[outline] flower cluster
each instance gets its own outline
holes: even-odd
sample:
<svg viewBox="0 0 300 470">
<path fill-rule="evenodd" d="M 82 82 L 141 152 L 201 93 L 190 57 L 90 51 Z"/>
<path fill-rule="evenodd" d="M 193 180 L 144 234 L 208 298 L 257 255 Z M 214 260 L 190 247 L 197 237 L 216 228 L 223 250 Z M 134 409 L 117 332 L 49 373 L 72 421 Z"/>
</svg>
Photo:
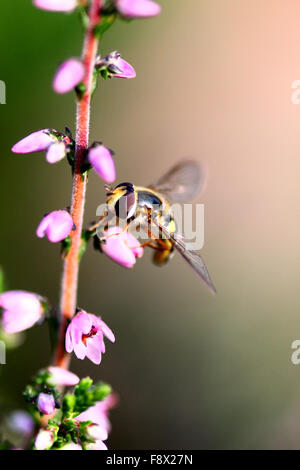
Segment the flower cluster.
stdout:
<svg viewBox="0 0 300 470">
<path fill-rule="evenodd" d="M 34 442 L 34 448 L 37 450 L 107 450 L 106 442 L 111 427 L 108 416 L 109 409 L 113 408 L 117 402 L 115 395 L 111 393 L 110 387 L 102 382 L 94 385 L 91 379 L 87 378 L 80 380 L 73 392 L 68 392 L 61 401 L 61 409 L 56 412 L 53 408 L 51 413 L 52 418 L 48 420 L 48 425 L 40 430 L 37 435 Z M 36 387 L 36 382 L 31 387 L 30 391 L 25 391 L 27 397 L 30 392 L 33 393 Z M 68 381 L 67 375 L 65 380 Z M 55 389 L 54 393 L 58 394 Z M 61 371 L 61 375 L 65 372 Z"/>
</svg>

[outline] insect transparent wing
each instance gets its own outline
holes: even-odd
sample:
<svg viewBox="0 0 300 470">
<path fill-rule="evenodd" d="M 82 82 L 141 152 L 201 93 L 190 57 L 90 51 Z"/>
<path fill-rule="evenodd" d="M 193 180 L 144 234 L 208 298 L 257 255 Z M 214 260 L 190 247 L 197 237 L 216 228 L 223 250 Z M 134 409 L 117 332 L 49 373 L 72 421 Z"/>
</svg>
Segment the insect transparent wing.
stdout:
<svg viewBox="0 0 300 470">
<path fill-rule="evenodd" d="M 172 240 L 176 249 L 198 275 L 206 285 L 211 291 L 211 292 L 216 293 L 216 290 L 210 276 L 205 264 L 199 252 L 200 251 L 191 251 L 186 248 L 186 242 L 184 238 L 181 234 L 171 233 L 163 226 L 159 225 L 157 221 L 153 222 L 159 227 L 164 236 Z"/>
<path fill-rule="evenodd" d="M 206 266 L 203 260 L 198 251 L 190 251 L 185 248 L 183 248 L 181 244 L 174 240 L 174 236 L 170 236 L 174 242 L 174 246 L 181 255 L 188 263 L 198 275 L 210 290 L 214 293 L 216 293 L 216 290 L 210 276 Z"/>
<path fill-rule="evenodd" d="M 149 186 L 149 187 L 164 195 L 171 202 L 176 202 L 180 203 L 192 201 L 199 193 L 203 186 L 205 180 L 203 168 L 195 160 L 183 160 L 170 169 L 165 175 Z"/>
</svg>

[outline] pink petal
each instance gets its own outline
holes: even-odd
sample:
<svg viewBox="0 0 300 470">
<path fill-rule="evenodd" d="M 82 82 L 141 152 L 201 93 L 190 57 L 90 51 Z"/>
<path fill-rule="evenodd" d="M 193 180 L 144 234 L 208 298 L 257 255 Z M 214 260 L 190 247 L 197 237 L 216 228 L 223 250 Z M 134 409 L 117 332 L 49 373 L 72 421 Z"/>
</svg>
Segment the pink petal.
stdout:
<svg viewBox="0 0 300 470">
<path fill-rule="evenodd" d="M 2 325 L 5 332 L 9 334 L 20 332 L 30 328 L 38 321 L 40 317 L 35 315 L 31 313 L 24 315 L 22 313 L 18 312 L 4 311 L 2 318 Z"/>
<path fill-rule="evenodd" d="M 108 437 L 108 431 L 103 427 L 97 424 L 92 424 L 87 427 L 87 433 L 90 439 L 97 440 L 105 441 Z"/>
<path fill-rule="evenodd" d="M 61 160 L 65 157 L 66 153 L 66 146 L 64 142 L 62 141 L 58 141 L 53 143 L 48 147 L 48 148 L 46 152 L 46 161 L 51 164 L 53 164 Z"/>
<path fill-rule="evenodd" d="M 63 210 L 58 210 L 50 213 L 45 216 L 40 223 L 36 231 L 36 237 L 42 238 L 46 235 L 51 243 L 55 243 L 59 242 L 65 239 L 69 235 L 73 228 L 73 221 L 71 215 L 67 211 Z"/>
<path fill-rule="evenodd" d="M 65 343 L 65 348 L 68 353 L 71 353 L 73 350 L 73 345 L 71 337 L 71 325 L 69 325 L 66 332 Z"/>
<path fill-rule="evenodd" d="M 37 406 L 40 412 L 44 414 L 49 415 L 53 413 L 55 409 L 55 402 L 54 398 L 52 394 L 44 393 L 40 393 L 38 397 L 37 404 Z"/>
<path fill-rule="evenodd" d="M 110 422 L 107 416 L 109 409 L 115 406 L 116 402 L 115 395 L 111 393 L 104 401 L 98 402 L 87 410 L 76 417 L 77 421 L 91 421 L 103 427 L 109 432 L 111 427 Z"/>
<path fill-rule="evenodd" d="M 22 154 L 38 152 L 45 150 L 51 143 L 55 142 L 55 137 L 49 133 L 49 129 L 44 129 L 33 133 L 24 138 L 12 147 L 12 152 Z"/>
<path fill-rule="evenodd" d="M 140 243 L 130 232 L 126 232 L 127 237 L 125 242 L 130 249 L 131 249 L 133 253 L 137 258 L 141 258 L 143 256 L 144 250 Z"/>
<path fill-rule="evenodd" d="M 81 360 L 82 360 L 86 357 L 87 353 L 87 349 L 85 345 L 82 342 L 78 343 L 74 343 L 73 341 L 74 352 L 77 358 Z"/>
<path fill-rule="evenodd" d="M 39 431 L 35 440 L 35 448 L 38 450 L 43 450 L 47 449 L 51 447 L 54 441 L 54 436 L 51 430 L 43 430 L 43 429 Z"/>
<path fill-rule="evenodd" d="M 90 163 L 94 169 L 105 182 L 109 184 L 113 182 L 116 178 L 116 173 L 114 161 L 111 152 L 105 146 L 101 145 L 96 145 L 98 146 L 90 148 L 88 154 L 88 158 Z"/>
<path fill-rule="evenodd" d="M 13 431 L 14 434 L 17 434 L 25 436 L 30 437 L 34 430 L 35 426 L 33 418 L 26 412 L 22 410 L 16 410 L 9 414 L 8 419 L 8 423 L 9 429 Z"/>
<path fill-rule="evenodd" d="M 41 308 L 39 297 L 37 294 L 25 291 L 19 290 L 13 291 L 7 291 L 1 294 L 0 295 L 0 307 L 13 311 L 20 311 L 20 313 L 25 314 L 35 310 L 36 313 L 40 312 Z"/>
<path fill-rule="evenodd" d="M 78 376 L 71 372 L 62 368 L 56 366 L 52 366 L 47 369 L 51 376 L 47 381 L 48 384 L 54 386 L 60 385 L 65 386 L 73 386 L 78 384 L 80 380 Z"/>
<path fill-rule="evenodd" d="M 98 325 L 100 326 L 103 333 L 110 341 L 114 343 L 115 341 L 115 337 L 111 329 L 107 326 L 105 322 L 99 318 L 98 319 Z"/>
<path fill-rule="evenodd" d="M 30 328 L 41 318 L 43 311 L 39 298 L 40 297 L 35 294 L 24 291 L 8 291 L 0 295 L 0 307 L 4 309 L 2 320 L 3 327 L 6 333 L 15 333 Z"/>
<path fill-rule="evenodd" d="M 34 5 L 39 8 L 41 9 L 53 11 L 66 12 L 74 10 L 77 6 L 77 0 L 33 0 Z"/>
<path fill-rule="evenodd" d="M 134 78 L 136 77 L 136 73 L 134 68 L 126 61 L 120 57 L 116 60 L 115 64 L 121 72 L 113 73 L 112 77 L 128 79 Z"/>
<path fill-rule="evenodd" d="M 90 331 L 93 325 L 93 319 L 90 317 L 94 317 L 92 315 L 87 313 L 84 311 L 80 311 L 80 312 L 76 314 L 72 321 L 73 327 L 79 334 L 80 339 L 82 335 L 83 334 L 87 335 Z M 78 338 L 75 334 L 76 340 L 78 342 Z"/>
<path fill-rule="evenodd" d="M 126 18 L 143 18 L 152 17 L 158 15 L 161 11 L 161 7 L 156 2 L 149 0 L 117 0 L 116 5 L 118 10 L 120 14 Z"/>
<path fill-rule="evenodd" d="M 101 351 L 102 341 L 100 336 L 100 338 L 96 336 L 95 337 L 87 340 L 86 356 L 91 360 L 94 364 L 99 365 L 101 361 Z"/>
<path fill-rule="evenodd" d="M 71 58 L 66 61 L 62 64 L 60 66 L 55 76 L 53 83 L 53 87 L 56 92 L 61 94 L 66 93 L 74 89 L 83 79 L 85 74 L 85 70 L 84 66 L 80 60 Z"/>
<path fill-rule="evenodd" d="M 101 245 L 102 251 L 115 262 L 127 268 L 132 268 L 136 262 L 136 259 L 132 251 L 124 242 L 121 236 L 114 237 L 107 238 L 105 243 Z"/>
</svg>

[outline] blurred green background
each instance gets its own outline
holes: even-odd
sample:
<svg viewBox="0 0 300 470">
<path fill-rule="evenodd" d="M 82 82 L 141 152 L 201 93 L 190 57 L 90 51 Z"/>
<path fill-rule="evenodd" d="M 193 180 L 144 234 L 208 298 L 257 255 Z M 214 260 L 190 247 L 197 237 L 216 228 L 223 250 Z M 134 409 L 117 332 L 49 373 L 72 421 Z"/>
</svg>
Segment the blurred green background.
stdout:
<svg viewBox="0 0 300 470">
<path fill-rule="evenodd" d="M 106 35 L 100 48 L 103 55 L 117 48 L 136 69 L 138 78 L 130 81 L 114 80 L 101 82 L 93 100 L 91 140 L 100 140 L 115 150 L 119 182 L 128 180 L 138 184 L 148 184 L 182 156 L 193 156 L 204 162 L 210 171 L 207 189 L 201 200 L 205 205 L 205 246 L 203 254 L 219 293 L 213 297 L 178 255 L 162 270 L 152 265 L 148 254 L 129 272 L 89 248 L 81 267 L 78 305 L 91 312 L 100 314 L 117 335 L 116 345 L 109 345 L 100 367 L 73 358 L 72 369 L 76 372 L 108 381 L 120 395 L 120 405 L 112 414 L 113 429 L 108 447 L 118 449 L 141 449 L 300 448 L 300 368 L 291 364 L 291 342 L 300 338 L 300 260 L 299 235 L 300 107 L 291 104 L 291 83 L 300 77 L 300 3 L 296 0 L 160 0 L 164 12 L 157 18 L 126 23 L 118 21 Z M 77 16 L 46 12 L 35 9 L 29 0 L 1 1 L 0 30 L 0 78 L 7 84 L 7 105 L 0 105 L 1 171 L 0 199 L 1 203 L 0 262 L 5 272 L 7 288 L 38 292 L 58 303 L 61 263 L 58 247 L 35 238 L 35 229 L 44 213 L 69 205 L 71 184 L 69 167 L 64 163 L 52 166 L 46 164 L 42 154 L 23 156 L 11 155 L 10 148 L 16 141 L 35 130 L 51 126 L 61 131 L 66 124 L 74 131 L 75 98 L 72 94 L 57 97 L 51 89 L 51 82 L 58 63 L 71 56 L 80 56 L 82 35 Z M 21 392 L 29 376 L 49 361 L 49 345 L 46 326 L 28 331 L 24 345 L 9 353 L 6 366 L 1 366 L 0 411 L 23 406 Z M 89 181 L 86 222 L 95 218 L 96 208 L 105 198 L 102 181 L 93 173 Z"/>
</svg>

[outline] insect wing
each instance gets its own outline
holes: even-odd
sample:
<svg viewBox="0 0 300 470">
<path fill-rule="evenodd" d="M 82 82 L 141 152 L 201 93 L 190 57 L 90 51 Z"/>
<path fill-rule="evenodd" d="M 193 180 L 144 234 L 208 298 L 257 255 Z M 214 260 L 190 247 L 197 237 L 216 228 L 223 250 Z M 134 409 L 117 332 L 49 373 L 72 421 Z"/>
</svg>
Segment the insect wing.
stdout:
<svg viewBox="0 0 300 470">
<path fill-rule="evenodd" d="M 164 195 L 169 200 L 172 202 L 182 203 L 191 201 L 198 195 L 202 188 L 205 180 L 203 168 L 195 160 L 185 160 L 180 162 L 170 169 L 165 175 L 149 186 L 149 188 L 154 190 Z"/>
<path fill-rule="evenodd" d="M 201 256 L 200 255 L 199 251 L 191 251 L 186 248 L 186 243 L 183 236 L 179 234 L 173 233 L 175 234 L 170 233 L 163 225 L 159 225 L 157 221 L 154 221 L 155 225 L 159 226 L 160 229 L 164 236 L 172 240 L 175 248 L 193 269 L 211 291 L 211 292 L 216 293 L 216 290 L 210 276 L 205 264 Z"/>
</svg>

